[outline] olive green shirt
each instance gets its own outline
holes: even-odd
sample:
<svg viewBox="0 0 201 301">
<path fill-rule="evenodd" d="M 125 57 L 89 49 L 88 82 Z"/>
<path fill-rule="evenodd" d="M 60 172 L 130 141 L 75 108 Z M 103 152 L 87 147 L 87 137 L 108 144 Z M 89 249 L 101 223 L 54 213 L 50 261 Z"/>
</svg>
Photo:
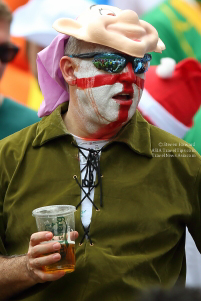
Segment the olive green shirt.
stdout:
<svg viewBox="0 0 201 301">
<path fill-rule="evenodd" d="M 90 231 L 93 247 L 87 239 L 80 247 L 79 242 L 84 233 L 80 216 L 80 206 L 75 214 L 76 229 L 80 235 L 76 242 L 76 270 L 57 281 L 51 283 L 37 285 L 23 294 L 24 300 L 51 301 L 65 300 L 88 301 L 125 301 L 135 300 L 137 293 L 142 289 L 154 286 L 172 287 L 178 283 L 185 283 L 185 227 L 187 226 L 201 252 L 201 213 L 200 209 L 201 193 L 201 158 L 192 147 L 181 145 L 184 141 L 149 124 L 136 112 L 131 121 L 125 125 L 115 138 L 103 147 L 100 160 L 100 166 L 102 175 L 103 207 L 100 208 L 100 190 L 98 186 L 95 190 L 94 202 L 101 211 L 93 210 Z M 80 179 L 80 166 L 78 158 L 78 149 L 71 143 L 74 138 L 67 130 L 60 114 L 67 109 L 64 103 L 50 115 L 44 118 L 38 123 L 0 141 L 0 249 L 2 254 L 9 255 L 27 253 L 30 235 L 37 231 L 35 220 L 32 216 L 32 210 L 38 207 L 56 204 L 67 204 L 76 206 L 80 201 L 81 190 L 72 176 L 76 175 Z"/>
</svg>

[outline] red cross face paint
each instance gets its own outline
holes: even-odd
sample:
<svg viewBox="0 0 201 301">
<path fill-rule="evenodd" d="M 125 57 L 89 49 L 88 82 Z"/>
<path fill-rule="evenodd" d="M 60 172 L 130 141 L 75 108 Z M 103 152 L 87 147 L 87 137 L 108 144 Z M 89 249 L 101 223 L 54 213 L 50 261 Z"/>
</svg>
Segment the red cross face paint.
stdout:
<svg viewBox="0 0 201 301">
<path fill-rule="evenodd" d="M 79 65 L 75 74 L 77 78 L 76 82 L 78 89 L 77 88 L 78 111 L 82 113 L 80 115 L 89 132 L 93 138 L 108 138 L 112 136 L 116 129 L 120 128 L 131 119 L 135 112 L 141 96 L 144 85 L 144 74 L 137 76 L 134 73 L 131 63 L 128 64 L 121 73 L 116 74 L 112 74 L 96 69 L 89 60 L 76 60 Z"/>
</svg>

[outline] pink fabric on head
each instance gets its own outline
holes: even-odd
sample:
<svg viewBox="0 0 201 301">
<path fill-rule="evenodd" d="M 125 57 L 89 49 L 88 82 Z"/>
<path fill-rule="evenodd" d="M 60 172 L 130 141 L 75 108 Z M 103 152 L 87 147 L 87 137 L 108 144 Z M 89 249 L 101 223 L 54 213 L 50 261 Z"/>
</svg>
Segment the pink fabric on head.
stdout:
<svg viewBox="0 0 201 301">
<path fill-rule="evenodd" d="M 69 93 L 67 92 L 66 85 L 61 72 L 59 64 L 61 59 L 64 54 L 64 49 L 67 42 L 69 38 L 67 35 L 59 34 L 52 42 L 51 44 L 40 52 L 39 52 L 37 57 L 38 79 L 39 83 L 44 99 L 42 103 L 38 112 L 38 116 L 41 117 L 48 115 L 52 112 L 61 104 L 69 100 Z"/>
</svg>

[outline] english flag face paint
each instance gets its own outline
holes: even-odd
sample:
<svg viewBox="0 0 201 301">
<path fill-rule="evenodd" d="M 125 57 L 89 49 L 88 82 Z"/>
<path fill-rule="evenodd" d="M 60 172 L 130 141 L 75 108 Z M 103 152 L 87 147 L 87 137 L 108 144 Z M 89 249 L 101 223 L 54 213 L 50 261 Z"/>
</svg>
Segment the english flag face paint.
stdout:
<svg viewBox="0 0 201 301">
<path fill-rule="evenodd" d="M 78 64 L 75 74 L 77 78 L 76 82 L 77 90 L 78 110 L 83 113 L 81 114 L 83 121 L 87 128 L 87 130 L 93 138 L 108 138 L 112 136 L 116 129 L 120 128 L 131 119 L 134 114 L 140 99 L 144 85 L 144 74 L 136 77 L 131 64 L 129 62 L 122 72 L 117 74 L 108 74 L 107 72 L 101 71 L 94 67 L 90 60 L 76 60 Z"/>
</svg>

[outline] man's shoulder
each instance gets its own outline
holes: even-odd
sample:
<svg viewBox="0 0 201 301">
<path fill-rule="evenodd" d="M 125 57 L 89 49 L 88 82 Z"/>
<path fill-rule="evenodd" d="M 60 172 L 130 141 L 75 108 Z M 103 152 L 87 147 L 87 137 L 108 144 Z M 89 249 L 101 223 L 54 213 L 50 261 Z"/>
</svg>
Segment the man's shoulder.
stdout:
<svg viewBox="0 0 201 301">
<path fill-rule="evenodd" d="M 165 146 L 173 147 L 177 146 L 181 146 L 192 149 L 192 145 L 189 143 L 188 143 L 182 139 L 157 127 L 153 125 L 150 125 L 150 133 L 151 139 L 153 146 L 157 146 L 159 144 Z"/>
<path fill-rule="evenodd" d="M 37 127 L 38 123 L 31 125 L 9 136 L 8 136 L 0 141 L 0 171 L 2 179 L 4 182 L 7 176 L 11 177 L 19 163 L 21 162 L 28 152 L 31 155 L 33 148 L 32 144 L 37 132 Z"/>
<path fill-rule="evenodd" d="M 179 164 L 179 166 L 183 166 L 188 170 L 194 170 L 193 174 L 197 172 L 201 165 L 201 157 L 199 154 L 191 144 L 155 126 L 148 123 L 142 116 L 139 111 L 137 113 L 137 123 L 140 124 L 139 128 L 145 128 L 148 133 L 149 141 L 150 145 L 150 149 L 153 158 L 157 158 L 157 163 L 160 159 L 161 164 L 171 166 L 177 168 L 175 166 L 176 160 Z M 170 161 L 174 163 L 174 165 L 170 164 L 169 165 Z M 143 123 L 143 127 L 141 126 Z"/>
<path fill-rule="evenodd" d="M 168 144 L 168 146 L 176 146 L 175 144 L 179 145 L 180 144 L 184 145 L 183 144 L 187 147 L 191 147 L 191 145 L 180 138 L 168 132 L 163 130 L 158 127 L 151 124 L 143 117 L 141 113 L 137 110 L 136 112 L 137 116 L 137 124 L 140 124 L 149 129 L 152 146 L 156 146 L 160 143 L 164 143 L 164 146 L 167 142 Z"/>
<path fill-rule="evenodd" d="M 150 125 L 151 146 L 152 150 L 153 157 L 157 158 L 161 158 L 162 162 L 165 158 L 170 160 L 178 166 L 182 166 L 186 168 L 186 170 L 191 170 L 192 174 L 197 174 L 201 166 L 201 157 L 192 145 L 181 139 L 173 135 L 154 126 Z"/>
</svg>

